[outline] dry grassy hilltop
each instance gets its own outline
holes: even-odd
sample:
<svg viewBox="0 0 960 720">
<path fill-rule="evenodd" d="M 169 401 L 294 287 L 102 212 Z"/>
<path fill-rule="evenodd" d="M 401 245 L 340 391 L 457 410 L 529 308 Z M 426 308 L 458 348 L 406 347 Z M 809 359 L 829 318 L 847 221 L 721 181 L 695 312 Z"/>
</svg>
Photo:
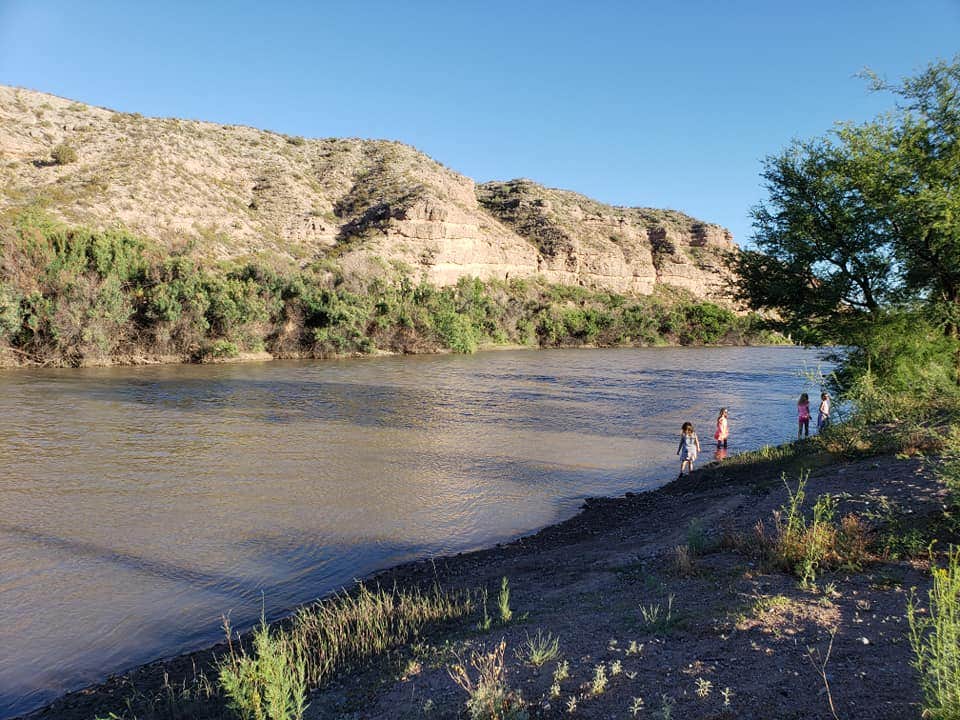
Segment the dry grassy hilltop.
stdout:
<svg viewBox="0 0 960 720">
<path fill-rule="evenodd" d="M 175 250 L 210 259 L 239 258 L 255 255 L 297 264 L 333 257 L 345 271 L 376 274 L 387 264 L 399 262 L 436 285 L 448 285 L 467 275 L 487 280 L 541 276 L 548 282 L 601 288 L 628 294 L 650 294 L 658 284 L 682 288 L 702 297 L 720 297 L 718 251 L 734 248 L 729 231 L 673 211 L 608 206 L 572 192 L 549 189 L 527 180 L 477 184 L 401 142 L 351 139 L 306 139 L 243 127 L 117 112 L 29 90 L 0 86 L 0 213 L 36 202 L 66 222 L 100 228 L 120 225 Z"/>
</svg>

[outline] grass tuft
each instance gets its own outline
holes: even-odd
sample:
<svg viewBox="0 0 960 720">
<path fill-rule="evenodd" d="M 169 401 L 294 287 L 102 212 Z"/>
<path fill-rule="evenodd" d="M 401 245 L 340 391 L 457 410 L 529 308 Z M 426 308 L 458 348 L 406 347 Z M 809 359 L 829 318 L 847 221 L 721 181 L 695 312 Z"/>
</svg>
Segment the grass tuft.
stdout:
<svg viewBox="0 0 960 720">
<path fill-rule="evenodd" d="M 301 609 L 295 614 L 290 632 L 292 639 L 304 652 L 308 680 L 312 686 L 319 687 L 337 673 L 357 667 L 419 636 L 428 627 L 471 615 L 475 604 L 469 593 L 444 591 L 435 585 L 430 591 L 370 589 L 362 585 L 354 595 L 343 594 Z"/>
<path fill-rule="evenodd" d="M 517 651 L 517 655 L 520 660 L 538 668 L 555 659 L 559 656 L 559 637 L 553 637 L 551 633 L 544 635 L 539 627 L 535 637 L 526 636 L 526 640 Z"/>
</svg>

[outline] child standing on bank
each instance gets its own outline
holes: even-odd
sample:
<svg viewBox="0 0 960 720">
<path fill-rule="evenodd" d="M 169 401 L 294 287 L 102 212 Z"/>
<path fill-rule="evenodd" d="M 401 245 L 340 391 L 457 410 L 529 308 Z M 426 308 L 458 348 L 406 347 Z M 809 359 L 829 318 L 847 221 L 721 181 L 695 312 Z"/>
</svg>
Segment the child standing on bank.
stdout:
<svg viewBox="0 0 960 720">
<path fill-rule="evenodd" d="M 688 474 L 693 472 L 693 465 L 701 448 L 698 438 L 691 422 L 684 422 L 681 429 L 681 436 L 678 448 L 677 453 L 681 458 L 681 468 L 677 480 L 683 476 L 684 467 L 688 468 Z"/>
<path fill-rule="evenodd" d="M 824 392 L 821 395 L 821 401 L 819 407 L 817 426 L 818 433 L 822 431 L 829 423 L 830 413 L 830 398 L 828 393 Z"/>
<path fill-rule="evenodd" d="M 716 430 L 714 436 L 718 448 L 726 448 L 729 434 L 728 425 L 728 412 L 726 408 L 721 408 L 716 423 Z"/>
<path fill-rule="evenodd" d="M 797 439 L 799 440 L 803 437 L 809 437 L 810 410 L 808 393 L 802 393 L 797 403 L 798 421 L 798 434 Z"/>
</svg>

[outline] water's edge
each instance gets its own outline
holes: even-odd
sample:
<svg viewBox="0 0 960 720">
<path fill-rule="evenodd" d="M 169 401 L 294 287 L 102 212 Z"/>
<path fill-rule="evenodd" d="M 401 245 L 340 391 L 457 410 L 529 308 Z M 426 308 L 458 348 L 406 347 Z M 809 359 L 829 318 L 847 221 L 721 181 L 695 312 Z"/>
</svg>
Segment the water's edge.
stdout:
<svg viewBox="0 0 960 720">
<path fill-rule="evenodd" d="M 577 512 L 562 520 L 500 541 L 446 555 L 426 555 L 373 571 L 349 584 L 329 591 L 313 600 L 294 605 L 268 617 L 270 625 L 286 622 L 300 609 L 328 599 L 338 594 L 355 592 L 361 585 L 402 586 L 402 582 L 432 576 L 438 580 L 443 572 L 441 568 L 456 561 L 490 560 L 499 556 L 506 557 L 513 551 L 532 541 L 543 540 L 546 546 L 568 542 L 564 530 L 577 530 L 587 516 L 600 508 L 631 502 L 654 500 L 660 494 L 670 494 L 696 486 L 698 480 L 720 466 L 721 462 L 709 462 L 689 476 L 667 480 L 660 485 L 637 492 L 627 492 L 621 496 L 584 496 Z M 71 705 L 74 698 L 81 698 L 87 703 L 101 696 L 103 700 L 116 698 L 118 690 L 135 688 L 132 677 L 156 679 L 165 675 L 169 666 L 203 667 L 226 649 L 226 642 L 222 641 L 186 652 L 157 658 L 108 675 L 104 680 L 71 690 L 47 704 L 7 720 L 48 720 L 56 717 L 64 705 Z M 233 629 L 234 633 L 248 634 L 252 624 Z"/>
</svg>

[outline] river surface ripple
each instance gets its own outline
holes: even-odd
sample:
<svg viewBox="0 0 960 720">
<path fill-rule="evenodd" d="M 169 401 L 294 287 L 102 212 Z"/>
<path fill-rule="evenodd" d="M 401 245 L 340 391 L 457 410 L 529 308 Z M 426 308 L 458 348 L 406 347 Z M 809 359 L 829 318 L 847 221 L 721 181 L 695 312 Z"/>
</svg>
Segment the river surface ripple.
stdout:
<svg viewBox="0 0 960 720">
<path fill-rule="evenodd" d="M 718 407 L 730 407 L 731 452 L 789 440 L 794 431 L 795 397 L 806 387 L 798 372 L 817 365 L 817 353 L 794 348 L 663 349 L 507 351 L 465 356 L 393 357 L 340 361 L 0 372 L 0 718 L 17 714 L 130 666 L 203 646 L 219 639 L 221 615 L 229 611 L 236 627 L 248 626 L 265 606 L 268 618 L 377 570 L 409 559 L 477 548 L 533 531 L 574 514 L 583 498 L 653 488 L 676 476 L 679 426 L 688 419 L 697 426 L 707 460 Z"/>
</svg>

